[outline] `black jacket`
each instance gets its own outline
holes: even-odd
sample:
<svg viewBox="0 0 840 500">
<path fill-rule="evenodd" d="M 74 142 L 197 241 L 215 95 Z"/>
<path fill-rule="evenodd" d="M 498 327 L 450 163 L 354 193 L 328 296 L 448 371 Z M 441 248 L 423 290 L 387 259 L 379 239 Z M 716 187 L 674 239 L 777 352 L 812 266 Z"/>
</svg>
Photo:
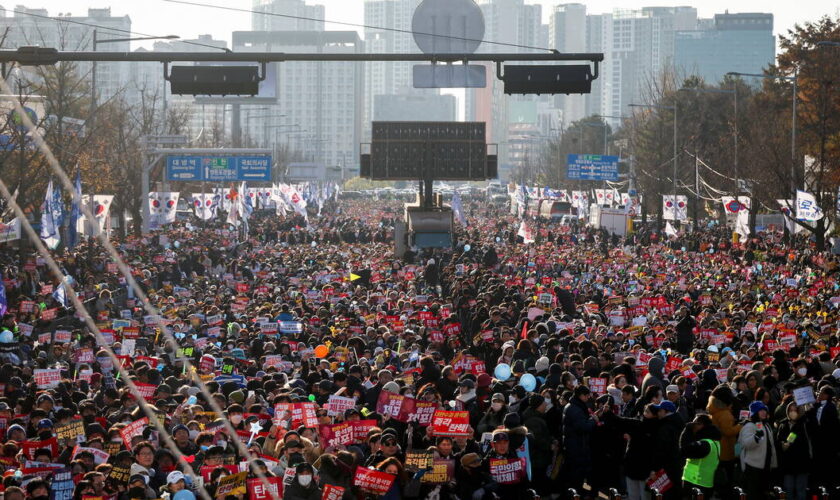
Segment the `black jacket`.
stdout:
<svg viewBox="0 0 840 500">
<path fill-rule="evenodd" d="M 578 473 L 586 473 L 592 468 L 592 462 L 590 440 L 590 436 L 596 425 L 595 420 L 590 417 L 588 408 L 579 398 L 575 397 L 564 408 L 563 427 L 563 446 L 566 463 L 569 470 Z"/>
<path fill-rule="evenodd" d="M 308 487 L 304 487 L 296 480 L 298 479 L 293 480 L 291 484 L 285 487 L 283 496 L 283 500 L 321 500 L 322 496 L 322 490 L 317 485 L 318 484 L 313 480 Z"/>
<path fill-rule="evenodd" d="M 813 444 L 804 418 L 800 418 L 793 422 L 786 418 L 779 423 L 775 441 L 779 458 L 779 471 L 784 474 L 797 474 L 810 472 L 813 468 Z M 792 432 L 796 436 L 785 451 L 784 446 Z"/>
</svg>

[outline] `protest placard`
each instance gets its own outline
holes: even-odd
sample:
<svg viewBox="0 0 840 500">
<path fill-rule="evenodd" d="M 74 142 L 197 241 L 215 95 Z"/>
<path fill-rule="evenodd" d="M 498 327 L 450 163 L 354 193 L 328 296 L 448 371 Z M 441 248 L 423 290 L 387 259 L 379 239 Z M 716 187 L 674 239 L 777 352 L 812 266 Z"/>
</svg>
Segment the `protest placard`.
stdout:
<svg viewBox="0 0 840 500">
<path fill-rule="evenodd" d="M 421 479 L 422 483 L 441 484 L 449 482 L 454 479 L 454 472 L 455 464 L 454 460 L 444 459 L 434 459 L 433 461 L 432 470 L 425 473 Z"/>
<path fill-rule="evenodd" d="M 432 425 L 434 436 L 468 437 L 470 435 L 469 426 L 469 415 L 467 411 L 449 411 L 437 409 L 434 413 L 432 420 Z"/>
<path fill-rule="evenodd" d="M 433 452 L 428 450 L 421 450 L 419 451 L 411 451 L 406 453 L 405 460 L 405 469 L 413 471 L 425 470 L 432 467 L 434 459 Z"/>
<path fill-rule="evenodd" d="M 144 417 L 127 425 L 120 430 L 120 436 L 127 449 L 131 450 L 131 442 L 134 437 L 142 434 L 144 429 L 148 426 L 149 422 L 148 417 Z"/>
<path fill-rule="evenodd" d="M 322 500 L 340 500 L 344 494 L 345 488 L 328 484 L 323 487 Z"/>
<path fill-rule="evenodd" d="M 380 471 L 357 466 L 353 481 L 353 485 L 366 492 L 376 495 L 382 495 L 386 494 L 395 480 L 396 476 Z"/>
<path fill-rule="evenodd" d="M 489 466 L 490 474 L 494 481 L 500 484 L 517 484 L 522 481 L 526 474 L 525 463 L 525 458 L 498 458 L 489 460 Z"/>
<path fill-rule="evenodd" d="M 229 495 L 244 495 L 247 491 L 246 481 L 248 472 L 239 472 L 237 473 L 228 475 L 222 478 L 219 482 L 216 491 L 216 498 L 224 498 Z"/>
<path fill-rule="evenodd" d="M 39 389 L 47 389 L 57 387 L 61 380 L 61 370 L 57 368 L 52 369 L 35 369 L 34 374 L 36 383 Z"/>
<path fill-rule="evenodd" d="M 55 427 L 56 437 L 60 440 L 64 440 L 64 442 L 68 442 L 72 441 L 77 442 L 85 442 L 85 433 L 84 422 L 81 420 L 71 420 L 69 423 Z M 83 439 L 77 440 L 80 436 Z"/>
<path fill-rule="evenodd" d="M 266 482 L 258 478 L 252 478 L 247 480 L 247 489 L 250 500 L 271 500 L 275 498 L 282 498 L 283 493 L 282 488 L 282 477 L 266 477 Z"/>
<path fill-rule="evenodd" d="M 356 403 L 355 398 L 350 398 L 333 395 L 330 395 L 328 401 L 326 408 L 329 416 L 341 415 L 343 416 L 346 410 L 354 408 Z"/>
<path fill-rule="evenodd" d="M 380 393 L 377 403 L 376 411 L 382 415 L 386 415 L 400 422 L 408 422 L 415 409 L 416 400 L 402 395 L 396 394 L 383 390 Z"/>
</svg>

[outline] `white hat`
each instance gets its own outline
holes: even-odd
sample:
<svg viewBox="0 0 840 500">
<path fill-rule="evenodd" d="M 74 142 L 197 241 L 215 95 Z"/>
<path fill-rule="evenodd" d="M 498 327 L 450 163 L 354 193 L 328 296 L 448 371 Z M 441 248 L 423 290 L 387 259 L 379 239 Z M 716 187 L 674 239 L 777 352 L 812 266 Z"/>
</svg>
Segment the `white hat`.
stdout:
<svg viewBox="0 0 840 500">
<path fill-rule="evenodd" d="M 671 392 L 679 394 L 679 387 L 676 385 L 671 384 L 673 385 L 668 385 L 666 388 L 666 394 Z"/>
<path fill-rule="evenodd" d="M 179 471 L 175 470 L 177 471 L 170 472 L 167 477 L 167 484 L 173 484 L 185 479 L 183 472 Z"/>
</svg>

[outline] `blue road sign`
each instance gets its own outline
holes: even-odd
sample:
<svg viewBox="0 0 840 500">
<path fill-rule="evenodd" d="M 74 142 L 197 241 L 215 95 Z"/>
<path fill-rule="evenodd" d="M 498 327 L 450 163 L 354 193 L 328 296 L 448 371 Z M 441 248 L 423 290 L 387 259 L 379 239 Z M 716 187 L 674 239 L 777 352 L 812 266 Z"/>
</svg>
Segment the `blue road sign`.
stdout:
<svg viewBox="0 0 840 500">
<path fill-rule="evenodd" d="M 619 159 L 617 156 L 596 155 L 584 155 L 568 154 L 568 163 L 567 178 L 571 180 L 615 181 L 619 179 L 618 167 Z"/>
<path fill-rule="evenodd" d="M 210 155 L 169 155 L 166 160 L 166 176 L 168 181 L 193 181 L 226 182 L 248 181 L 257 182 L 272 182 L 271 171 L 272 159 L 270 155 L 232 156 Z"/>
</svg>

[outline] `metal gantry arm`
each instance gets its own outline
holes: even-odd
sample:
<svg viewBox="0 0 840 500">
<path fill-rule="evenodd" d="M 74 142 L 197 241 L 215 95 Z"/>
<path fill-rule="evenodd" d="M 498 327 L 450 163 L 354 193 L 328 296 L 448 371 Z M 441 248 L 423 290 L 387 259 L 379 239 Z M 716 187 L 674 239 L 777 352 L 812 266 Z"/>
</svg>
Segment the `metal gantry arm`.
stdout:
<svg viewBox="0 0 840 500">
<path fill-rule="evenodd" d="M 138 62 L 247 62 L 262 63 L 296 61 L 382 61 L 429 62 L 433 63 L 529 61 L 588 61 L 594 63 L 603 62 L 604 53 L 562 53 L 555 51 L 544 53 L 471 53 L 451 54 L 447 53 L 433 54 L 414 53 L 398 54 L 336 53 L 237 52 L 221 53 L 195 52 L 105 52 L 77 51 L 59 51 L 53 48 L 35 47 L 21 47 L 14 50 L 0 50 L 0 63 L 17 62 L 23 65 L 51 65 L 61 61 Z"/>
</svg>

